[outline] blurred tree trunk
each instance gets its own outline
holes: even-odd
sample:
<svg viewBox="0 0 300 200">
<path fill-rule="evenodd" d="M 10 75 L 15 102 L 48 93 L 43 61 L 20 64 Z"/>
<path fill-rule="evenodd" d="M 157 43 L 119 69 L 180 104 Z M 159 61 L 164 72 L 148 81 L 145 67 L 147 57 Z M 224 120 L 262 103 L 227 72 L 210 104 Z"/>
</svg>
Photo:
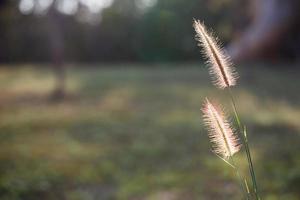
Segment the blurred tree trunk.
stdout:
<svg viewBox="0 0 300 200">
<path fill-rule="evenodd" d="M 62 27 L 63 29 L 63 24 L 61 20 L 61 14 L 52 6 L 49 11 L 48 14 L 48 36 L 50 44 L 50 49 L 51 59 L 56 80 L 56 85 L 50 97 L 52 99 L 50 100 L 58 101 L 62 100 L 65 97 L 66 93 L 65 88 L 66 90 L 66 68 L 64 62 L 64 43 L 63 34 Z"/>
<path fill-rule="evenodd" d="M 252 60 L 253 59 L 268 58 L 272 60 L 277 60 L 282 53 L 283 45 L 289 42 L 287 38 L 291 38 L 293 33 L 299 32 L 299 27 L 297 23 L 299 19 L 299 7 L 300 5 L 299 0 L 287 0 L 283 1 L 279 0 L 251 0 L 249 8 L 251 17 L 249 25 L 239 38 L 235 38 L 228 48 L 231 56 L 235 62 Z M 289 51 L 293 48 L 293 44 L 286 44 L 290 46 L 285 50 Z M 285 52 L 290 54 L 291 52 Z"/>
</svg>

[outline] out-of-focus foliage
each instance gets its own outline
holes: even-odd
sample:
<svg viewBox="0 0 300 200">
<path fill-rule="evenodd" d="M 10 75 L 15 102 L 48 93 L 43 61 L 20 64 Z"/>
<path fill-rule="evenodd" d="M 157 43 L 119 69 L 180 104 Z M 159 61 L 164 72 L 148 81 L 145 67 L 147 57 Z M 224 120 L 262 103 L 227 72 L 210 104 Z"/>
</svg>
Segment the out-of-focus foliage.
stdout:
<svg viewBox="0 0 300 200">
<path fill-rule="evenodd" d="M 194 59 L 199 58 L 195 43 L 193 39 L 194 33 L 191 25 L 194 17 L 205 21 L 209 26 L 213 26 L 216 31 L 222 40 L 228 41 L 231 36 L 233 23 L 232 19 L 234 14 L 233 10 L 240 6 L 232 0 L 215 0 L 211 1 L 203 0 L 159 0 L 153 5 L 145 8 L 141 7 L 141 0 L 114 0 L 111 6 L 104 9 L 99 14 L 95 15 L 91 23 L 82 20 L 83 13 L 80 9 L 75 15 L 66 15 L 61 13 L 57 13 L 64 44 L 65 52 L 65 59 L 68 61 L 110 61 L 122 60 L 131 61 L 155 61 L 178 60 Z M 0 61 L 4 62 L 11 61 L 50 61 L 49 45 L 49 27 L 49 13 L 38 13 L 22 14 L 18 9 L 18 1 L 9 1 L 1 5 L 0 20 L 0 40 L 1 44 L 0 51 Z"/>
</svg>

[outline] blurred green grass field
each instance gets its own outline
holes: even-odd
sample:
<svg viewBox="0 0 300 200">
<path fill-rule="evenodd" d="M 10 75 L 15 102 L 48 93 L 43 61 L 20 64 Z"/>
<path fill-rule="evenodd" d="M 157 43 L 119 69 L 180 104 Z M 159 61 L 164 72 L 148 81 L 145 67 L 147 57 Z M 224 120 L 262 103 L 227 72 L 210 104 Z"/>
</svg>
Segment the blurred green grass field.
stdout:
<svg viewBox="0 0 300 200">
<path fill-rule="evenodd" d="M 237 199 L 242 199 L 233 171 L 210 151 L 210 144 L 203 126 L 200 109 L 202 102 L 206 96 L 220 99 L 225 106 L 230 109 L 226 94 L 212 86 L 206 69 L 198 64 L 175 65 L 166 65 L 141 66 L 137 65 L 104 65 L 100 68 L 88 67 L 80 68 L 68 67 L 67 96 L 62 102 L 49 102 L 49 95 L 55 83 L 51 69 L 35 66 L 2 66 L 0 72 L 0 199 L 19 200 L 57 199 L 76 200 L 128 200 Z M 249 138 L 261 194 L 264 200 L 293 200 L 300 199 L 300 88 L 299 70 L 292 68 L 253 67 L 249 66 L 238 69 L 241 78 L 234 91 L 243 121 L 248 125 Z M 237 158 L 242 170 L 247 173 L 247 163 L 239 152 Z"/>
</svg>

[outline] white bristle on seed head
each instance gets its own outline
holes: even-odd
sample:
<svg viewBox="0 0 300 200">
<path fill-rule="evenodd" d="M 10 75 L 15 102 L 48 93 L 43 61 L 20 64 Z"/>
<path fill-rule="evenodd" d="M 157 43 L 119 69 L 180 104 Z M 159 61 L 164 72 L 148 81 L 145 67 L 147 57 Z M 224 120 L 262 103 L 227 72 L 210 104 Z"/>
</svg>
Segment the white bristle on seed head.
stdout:
<svg viewBox="0 0 300 200">
<path fill-rule="evenodd" d="M 213 83 L 219 88 L 224 89 L 224 88 L 236 85 L 237 75 L 234 68 L 231 63 L 229 58 L 224 50 L 219 46 L 217 41 L 206 29 L 203 23 L 195 19 L 193 25 L 196 32 L 196 39 L 199 43 L 198 45 L 202 48 L 202 52 L 205 58 L 210 66 L 209 71 L 212 77 Z"/>
<path fill-rule="evenodd" d="M 230 122 L 227 120 L 225 115 L 223 111 L 217 107 L 215 107 L 207 98 L 202 110 L 203 112 L 204 123 L 208 130 L 208 135 L 212 144 L 212 150 L 218 155 L 226 159 L 232 156 L 240 150 L 241 146 L 238 137 L 235 133 L 231 127 Z"/>
</svg>

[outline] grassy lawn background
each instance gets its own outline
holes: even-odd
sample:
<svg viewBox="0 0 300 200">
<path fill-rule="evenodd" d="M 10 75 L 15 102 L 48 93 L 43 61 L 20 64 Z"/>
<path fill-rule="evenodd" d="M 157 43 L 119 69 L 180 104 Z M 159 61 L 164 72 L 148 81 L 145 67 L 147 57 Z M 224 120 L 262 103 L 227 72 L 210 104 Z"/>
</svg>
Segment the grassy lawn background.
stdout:
<svg viewBox="0 0 300 200">
<path fill-rule="evenodd" d="M 206 69 L 198 64 L 164 65 L 143 66 L 137 65 L 103 65 L 102 68 L 77 68 L 69 67 L 68 72 L 67 97 L 63 102 L 49 102 L 49 95 L 54 85 L 54 78 L 51 70 L 37 66 L 24 66 L 16 68 L 3 65 L 0 71 L 0 198 L 13 200 L 58 199 L 76 200 L 113 199 L 145 200 L 220 199 L 242 199 L 233 171 L 212 153 L 206 132 L 203 127 L 200 109 L 205 96 L 219 99 L 228 109 L 230 105 L 225 93 L 212 86 Z M 288 68 L 284 66 L 274 69 L 270 66 L 246 67 L 239 69 L 240 75 L 238 86 L 234 91 L 243 121 L 247 124 L 249 137 L 259 186 L 263 199 L 270 200 L 295 200 L 300 198 L 300 115 L 299 70 Z M 238 153 L 237 158 L 243 172 L 247 172 L 246 160 L 242 159 L 242 153 Z"/>
</svg>

